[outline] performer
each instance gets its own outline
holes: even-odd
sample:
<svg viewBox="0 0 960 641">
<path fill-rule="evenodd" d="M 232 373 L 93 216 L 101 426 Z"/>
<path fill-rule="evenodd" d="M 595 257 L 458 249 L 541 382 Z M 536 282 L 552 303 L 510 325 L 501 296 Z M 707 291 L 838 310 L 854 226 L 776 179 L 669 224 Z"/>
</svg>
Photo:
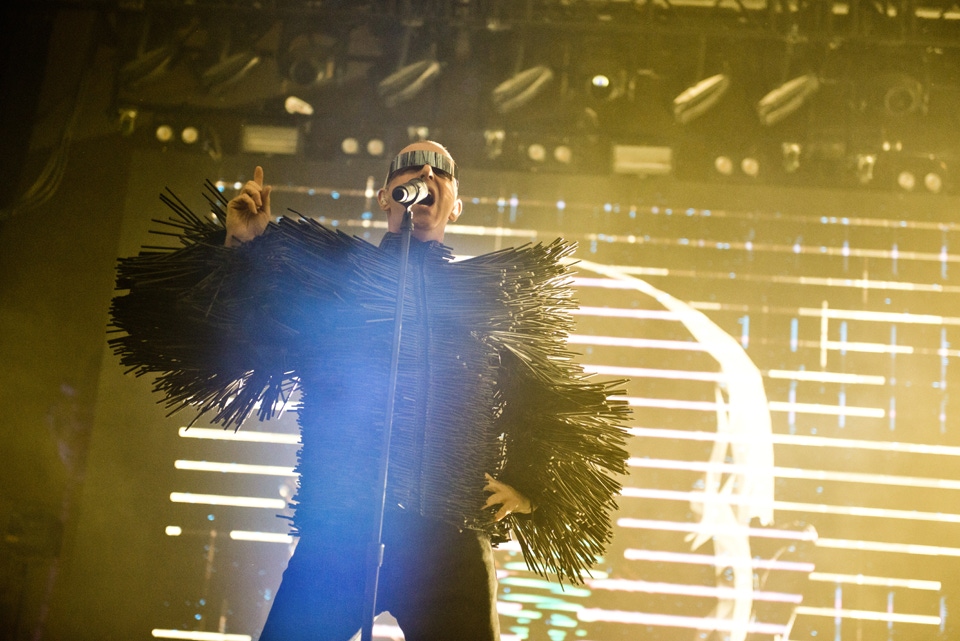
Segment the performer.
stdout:
<svg viewBox="0 0 960 641">
<path fill-rule="evenodd" d="M 408 641 L 451 639 L 486 641 L 499 638 L 492 546 L 515 534 L 531 570 L 577 583 L 610 539 L 610 520 L 626 458 L 622 425 L 628 411 L 624 402 L 609 399 L 618 383 L 589 381 L 564 346 L 572 325 L 568 270 L 560 261 L 575 249 L 565 241 L 506 250 L 455 263 L 443 242 L 445 226 L 462 214 L 457 166 L 444 146 L 420 141 L 403 149 L 393 160 L 378 199 L 389 229 L 379 248 L 306 219 L 273 218 L 261 167 L 231 202 L 210 199 L 222 228 L 171 199 L 184 247 L 174 250 L 151 250 L 120 261 L 118 287 L 130 292 L 113 300 L 112 323 L 124 334 L 110 341 L 123 363 L 139 373 L 160 373 L 155 386 L 174 408 L 190 405 L 226 427 L 239 425 L 260 402 L 259 418 L 270 418 L 297 385 L 301 391 L 299 480 L 293 530 L 299 537 L 260 640 L 347 640 L 361 626 L 365 559 L 379 505 L 377 481 L 398 274 L 399 226 L 405 207 L 391 198 L 393 189 L 417 177 L 427 185 L 428 197 L 411 208 L 413 222 L 383 538 L 385 549 L 377 605 L 395 616 Z"/>
</svg>

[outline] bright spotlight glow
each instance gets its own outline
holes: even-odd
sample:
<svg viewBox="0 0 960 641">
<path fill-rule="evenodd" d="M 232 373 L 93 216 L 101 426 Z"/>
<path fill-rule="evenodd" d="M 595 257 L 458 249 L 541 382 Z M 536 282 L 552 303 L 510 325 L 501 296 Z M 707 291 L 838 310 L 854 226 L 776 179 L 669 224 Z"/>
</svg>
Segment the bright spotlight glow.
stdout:
<svg viewBox="0 0 960 641">
<path fill-rule="evenodd" d="M 912 172 L 906 170 L 899 173 L 897 181 L 900 187 L 908 191 L 912 191 L 916 185 L 916 178 Z"/>
<path fill-rule="evenodd" d="M 572 160 L 572 151 L 570 147 L 565 145 L 559 145 L 554 150 L 554 157 L 556 161 L 565 164 L 570 164 Z"/>
<path fill-rule="evenodd" d="M 940 175 L 930 171 L 924 178 L 924 183 L 929 192 L 935 193 L 939 193 L 943 186 L 943 181 Z"/>
<path fill-rule="evenodd" d="M 591 80 L 591 85 L 596 88 L 603 89 L 610 87 L 611 82 L 608 76 L 602 74 L 598 74 L 593 76 Z"/>
<path fill-rule="evenodd" d="M 199 138 L 199 133 L 196 127 L 189 126 L 184 128 L 181 132 L 181 139 L 184 143 L 189 145 L 197 142 Z"/>
<path fill-rule="evenodd" d="M 305 101 L 295 96 L 290 95 L 285 101 L 284 106 L 286 112 L 290 114 L 312 115 L 314 112 L 312 105 Z"/>
<path fill-rule="evenodd" d="M 714 162 L 715 167 L 718 173 L 728 176 L 733 173 L 733 161 L 727 156 L 718 156 Z"/>
<path fill-rule="evenodd" d="M 292 535 L 279 533 L 253 531 L 231 530 L 229 535 L 232 540 L 274 543 L 280 543 L 289 544 L 293 542 L 294 538 Z"/>
<path fill-rule="evenodd" d="M 163 143 L 166 143 L 172 140 L 173 136 L 173 130 L 171 126 L 163 124 L 157 127 L 155 134 L 157 140 Z"/>
<path fill-rule="evenodd" d="M 384 153 L 385 147 L 384 142 L 380 139 L 374 138 L 369 140 L 366 147 L 367 153 L 372 156 L 380 156 Z"/>
<path fill-rule="evenodd" d="M 546 149 L 542 144 L 534 143 L 529 146 L 527 152 L 530 159 L 536 162 L 543 162 L 546 157 Z"/>
<path fill-rule="evenodd" d="M 741 169 L 746 176 L 755 177 L 758 175 L 760 166 L 758 160 L 752 157 L 744 157 L 741 162 Z"/>
<path fill-rule="evenodd" d="M 344 138 L 341 144 L 341 149 L 345 154 L 352 155 L 357 154 L 359 150 L 359 143 L 357 139 L 352 137 Z"/>
<path fill-rule="evenodd" d="M 182 533 L 182 528 L 179 526 L 166 526 L 165 530 L 165 534 L 169 536 L 180 536 Z"/>
</svg>

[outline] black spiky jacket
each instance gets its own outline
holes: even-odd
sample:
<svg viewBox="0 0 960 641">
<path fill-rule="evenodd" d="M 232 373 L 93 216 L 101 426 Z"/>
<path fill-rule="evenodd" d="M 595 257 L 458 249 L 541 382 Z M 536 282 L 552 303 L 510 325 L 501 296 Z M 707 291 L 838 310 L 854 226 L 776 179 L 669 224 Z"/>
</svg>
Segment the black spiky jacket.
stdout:
<svg viewBox="0 0 960 641">
<path fill-rule="evenodd" d="M 548 245 L 526 245 L 452 263 L 449 249 L 438 243 L 411 242 L 387 499 L 389 504 L 462 527 L 486 530 L 496 539 L 512 528 L 530 570 L 579 584 L 611 537 L 610 516 L 625 468 L 623 423 L 629 410 L 624 402 L 609 399 L 618 383 L 589 381 L 565 347 L 574 309 L 569 272 L 560 260 L 573 252 L 574 246 L 559 239 Z M 163 197 L 176 216 L 162 223 L 175 227 L 181 247 L 151 247 L 118 262 L 117 295 L 110 310 L 116 336 L 109 341 L 122 364 L 137 375 L 157 374 L 155 386 L 172 412 L 186 407 L 226 428 L 238 428 L 250 413 L 269 419 L 297 387 L 301 390 L 299 420 L 302 441 L 294 533 L 323 533 L 327 527 L 362 529 L 372 520 L 371 506 L 379 506 L 377 482 L 398 277 L 398 238 L 389 235 L 379 247 L 304 219 L 282 218 L 258 238 L 235 249 L 223 247 L 223 199 L 212 187 L 208 197 L 215 219 L 198 217 L 172 195 Z M 532 516 L 512 515 L 499 524 L 491 523 L 492 510 L 485 511 L 484 472 L 518 489 L 538 506 Z"/>
</svg>

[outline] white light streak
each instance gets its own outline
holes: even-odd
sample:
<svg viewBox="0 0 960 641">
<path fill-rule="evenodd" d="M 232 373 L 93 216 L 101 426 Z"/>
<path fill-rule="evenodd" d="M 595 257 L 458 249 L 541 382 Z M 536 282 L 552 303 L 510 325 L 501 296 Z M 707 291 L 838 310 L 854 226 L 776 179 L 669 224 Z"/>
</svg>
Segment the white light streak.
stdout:
<svg viewBox="0 0 960 641">
<path fill-rule="evenodd" d="M 252 641 L 252 636 L 243 634 L 235 634 L 195 631 L 190 631 L 167 629 L 154 629 L 150 632 L 154 638 L 179 639 L 197 641 Z"/>
<path fill-rule="evenodd" d="M 283 499 L 277 499 L 253 497 L 184 493 L 174 492 L 169 495 L 172 502 L 181 503 L 215 505 L 239 507 L 283 509 L 287 506 Z"/>
<path fill-rule="evenodd" d="M 299 445 L 300 441 L 300 434 L 289 434 L 244 430 L 234 431 L 218 429 L 190 427 L 180 427 L 179 436 L 185 438 L 193 438 L 213 440 L 223 440 L 243 442 L 254 442 L 284 444 Z"/>
<path fill-rule="evenodd" d="M 638 348 L 705 352 L 705 348 L 701 343 L 692 341 L 663 340 L 657 339 L 631 338 L 582 335 L 573 334 L 568 336 L 568 344 L 575 344 Z"/>
<path fill-rule="evenodd" d="M 766 374 L 768 378 L 827 383 L 852 384 L 875 385 L 884 385 L 887 377 L 881 376 L 841 373 L 837 372 L 799 371 L 775 370 L 769 370 Z"/>
<path fill-rule="evenodd" d="M 960 549 L 946 547 L 926 545 L 881 542 L 875 541 L 832 539 L 822 539 L 817 542 L 817 547 L 837 549 L 860 550 L 928 556 L 937 556 L 960 557 Z"/>
<path fill-rule="evenodd" d="M 299 476 L 292 467 L 284 466 L 261 465 L 189 460 L 175 460 L 175 469 L 225 473 L 269 475 L 288 477 Z"/>
<path fill-rule="evenodd" d="M 767 635 L 785 634 L 787 630 L 786 626 L 774 624 L 767 624 L 753 621 L 747 622 L 738 622 L 727 619 L 700 617 L 694 617 L 636 612 L 595 609 L 584 609 L 577 612 L 578 620 L 585 622 L 609 622 L 694 629 L 701 630 L 714 630 L 729 631 L 735 629 Z"/>
<path fill-rule="evenodd" d="M 850 417 L 883 418 L 886 414 L 885 410 L 881 408 L 846 406 L 811 403 L 797 403 L 774 401 L 769 401 L 769 411 L 790 412 L 800 414 L 841 415 Z"/>
<path fill-rule="evenodd" d="M 825 316 L 830 319 L 845 320 L 855 320 L 897 324 L 949 325 L 960 325 L 960 317 L 947 317 L 936 315 L 889 312 L 882 312 L 858 310 L 850 310 L 834 308 L 827 309 L 815 308 L 799 308 L 798 312 L 799 316 Z"/>
<path fill-rule="evenodd" d="M 650 378 L 701 381 L 725 383 L 728 378 L 721 372 L 715 372 L 680 370 L 606 366 L 594 365 L 583 365 L 583 371 L 588 374 L 597 374 L 609 376 L 625 376 L 635 378 Z"/>
<path fill-rule="evenodd" d="M 654 594 L 667 594 L 728 599 L 746 596 L 758 601 L 793 603 L 798 604 L 802 602 L 802 595 L 795 594 L 748 590 L 745 595 L 733 588 L 723 587 L 680 584 L 619 579 L 599 579 L 586 581 L 590 588 L 614 591 L 635 592 Z"/>
<path fill-rule="evenodd" d="M 680 317 L 677 313 L 664 310 L 656 310 L 583 306 L 569 311 L 573 315 L 626 318 L 646 320 L 680 321 Z"/>
<path fill-rule="evenodd" d="M 768 406 L 770 411 L 783 412 L 791 412 L 799 414 L 807 414 L 872 418 L 883 418 L 887 412 L 881 408 L 805 403 L 795 403 L 776 401 L 769 401 Z M 630 407 L 641 407 L 710 412 L 716 413 L 720 408 L 716 402 L 628 396 L 615 396 L 610 398 L 627 401 Z"/>
<path fill-rule="evenodd" d="M 812 531 L 779 530 L 772 528 L 755 528 L 739 525 L 720 525 L 709 527 L 705 524 L 688 522 L 678 522 L 625 518 L 619 518 L 617 522 L 618 527 L 666 531 L 695 532 L 708 531 L 723 534 L 734 534 L 760 538 L 814 541 L 817 537 L 816 533 Z"/>
<path fill-rule="evenodd" d="M 910 579 L 903 579 L 858 575 L 850 575 L 826 573 L 812 572 L 808 578 L 812 581 L 864 585 L 883 587 L 896 587 L 919 590 L 936 591 L 941 591 L 941 582 Z"/>
<path fill-rule="evenodd" d="M 229 534 L 231 540 L 290 544 L 295 540 L 292 535 L 280 533 L 255 531 L 231 530 Z"/>
<path fill-rule="evenodd" d="M 938 513 L 856 506 L 844 506 L 782 501 L 774 501 L 774 509 L 795 512 L 806 512 L 847 516 L 875 517 L 908 520 L 938 522 L 960 523 L 960 514 Z M 742 497 L 731 495 L 719 495 L 700 492 L 695 492 L 625 487 L 621 493 L 622 497 L 689 501 L 695 503 L 704 503 L 739 504 L 743 501 Z"/>
<path fill-rule="evenodd" d="M 861 483 L 935 489 L 951 489 L 960 490 L 960 480 L 849 472 L 844 472 L 816 469 L 774 467 L 775 477 L 814 480 Z M 727 463 L 713 463 L 706 461 L 683 461 L 668 459 L 653 459 L 638 457 L 628 459 L 629 467 L 680 470 L 698 472 L 743 473 L 749 473 L 749 468 Z"/>
<path fill-rule="evenodd" d="M 165 534 L 169 536 L 180 536 L 182 533 L 182 528 L 179 526 L 175 526 L 171 525 L 165 527 Z"/>
<path fill-rule="evenodd" d="M 854 342 L 826 341 L 822 343 L 825 349 L 832 351 L 840 351 L 864 353 L 889 354 L 913 354 L 915 349 L 911 346 L 903 345 L 894 345 L 878 343 Z M 801 340 L 801 345 L 805 346 L 806 342 Z"/>
<path fill-rule="evenodd" d="M 846 449 L 858 449 L 947 456 L 960 456 L 960 447 L 884 441 L 863 440 L 803 435 L 772 434 L 774 444 L 816 447 L 830 447 Z M 715 432 L 676 430 L 660 428 L 635 427 L 627 429 L 630 434 L 640 437 L 703 441 L 738 442 L 745 440 L 734 435 L 719 435 Z"/>
<path fill-rule="evenodd" d="M 739 557 L 728 557 L 704 554 L 682 553 L 627 548 L 624 552 L 624 558 L 628 560 L 679 563 L 724 567 L 740 561 Z M 753 558 L 749 561 L 754 569 L 763 569 L 806 572 L 812 572 L 815 567 L 813 563 L 772 560 Z"/>
<path fill-rule="evenodd" d="M 928 625 L 940 625 L 942 619 L 938 616 L 934 616 L 903 614 L 899 614 L 891 612 L 882 612 L 828 608 L 822 608 L 800 606 L 795 609 L 797 615 L 822 616 L 833 618 L 840 617 L 847 619 L 864 620 L 900 623 L 910 623 Z"/>
</svg>

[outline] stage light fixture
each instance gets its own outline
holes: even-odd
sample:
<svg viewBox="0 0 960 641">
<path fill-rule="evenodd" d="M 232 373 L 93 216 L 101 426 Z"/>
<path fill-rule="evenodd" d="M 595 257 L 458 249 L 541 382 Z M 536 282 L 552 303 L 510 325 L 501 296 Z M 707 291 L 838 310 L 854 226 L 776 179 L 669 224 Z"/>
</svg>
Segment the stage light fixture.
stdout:
<svg viewBox="0 0 960 641">
<path fill-rule="evenodd" d="M 784 170 L 788 173 L 794 173 L 800 168 L 801 153 L 802 149 L 800 143 L 788 142 L 782 143 L 783 163 Z"/>
<path fill-rule="evenodd" d="M 312 105 L 306 101 L 294 95 L 289 95 L 284 102 L 284 108 L 286 112 L 292 115 L 296 114 L 308 116 L 312 115 L 314 113 L 314 109 Z"/>
<path fill-rule="evenodd" d="M 714 162 L 715 169 L 722 175 L 729 176 L 733 174 L 733 162 L 731 158 L 722 154 L 716 158 Z"/>
<path fill-rule="evenodd" d="M 873 180 L 874 168 L 876 164 L 877 156 L 873 154 L 860 154 L 857 158 L 857 174 L 860 184 L 866 184 Z"/>
<path fill-rule="evenodd" d="M 700 116 L 714 106 L 729 88 L 730 80 L 726 74 L 717 74 L 699 82 L 685 90 L 673 100 L 673 111 L 676 121 L 681 124 L 685 124 Z"/>
<path fill-rule="evenodd" d="M 257 53 L 251 50 L 245 50 L 233 54 L 223 56 L 219 62 L 208 68 L 201 73 L 201 84 L 211 93 L 215 94 L 223 92 L 244 78 L 248 72 L 260 63 L 261 59 Z"/>
<path fill-rule="evenodd" d="M 166 124 L 162 124 L 157 127 L 155 131 L 155 136 L 158 141 L 162 143 L 166 143 L 170 142 L 173 138 L 173 129 L 170 125 Z"/>
<path fill-rule="evenodd" d="M 408 138 L 411 143 L 429 140 L 430 136 L 430 132 L 429 127 L 422 125 L 412 125 L 407 127 Z"/>
<path fill-rule="evenodd" d="M 793 79 L 768 93 L 757 103 L 756 108 L 761 123 L 768 126 L 775 124 L 798 110 L 808 98 L 818 91 L 820 84 L 818 78 L 812 74 L 807 74 Z"/>
<path fill-rule="evenodd" d="M 535 162 L 540 163 L 544 162 L 546 158 L 546 149 L 541 143 L 533 143 L 527 147 L 527 154 L 530 159 Z"/>
<path fill-rule="evenodd" d="M 494 160 L 500 157 L 502 154 L 506 135 L 504 130 L 499 129 L 495 130 L 484 130 L 485 154 L 488 160 Z"/>
<path fill-rule="evenodd" d="M 342 140 L 341 145 L 341 151 L 348 155 L 356 155 L 359 151 L 359 142 L 356 138 L 352 137 L 347 137 Z"/>
<path fill-rule="evenodd" d="M 377 157 L 382 156 L 385 150 L 385 145 L 382 139 L 376 138 L 372 138 L 367 143 L 366 148 L 368 155 Z"/>
<path fill-rule="evenodd" d="M 589 84 L 591 96 L 598 100 L 605 100 L 609 98 L 612 92 L 612 83 L 610 77 L 604 74 L 596 74 L 591 79 Z"/>
<path fill-rule="evenodd" d="M 241 139 L 241 148 L 242 152 L 287 155 L 295 155 L 299 148 L 299 130 L 295 127 L 290 127 L 266 125 L 247 125 L 242 128 Z"/>
<path fill-rule="evenodd" d="M 425 59 L 402 67 L 382 80 L 378 84 L 378 93 L 387 107 L 394 107 L 415 97 L 432 84 L 441 74 L 442 66 L 438 61 L 431 59 Z"/>
<path fill-rule="evenodd" d="M 195 144 L 199 139 L 199 132 L 197 128 L 193 126 L 187 126 L 182 129 L 180 137 L 182 142 L 188 145 Z"/>
<path fill-rule="evenodd" d="M 554 150 L 553 154 L 556 161 L 562 164 L 569 165 L 572 161 L 573 156 L 572 149 L 566 145 L 558 145 Z"/>
<path fill-rule="evenodd" d="M 505 114 L 525 105 L 544 90 L 552 80 L 554 75 L 552 70 L 548 67 L 540 65 L 523 71 L 501 83 L 493 90 L 492 95 L 493 104 L 498 112 Z"/>
<path fill-rule="evenodd" d="M 924 184 L 928 191 L 932 193 L 940 193 L 943 187 L 943 178 L 937 172 L 928 172 L 924 178 Z"/>
<path fill-rule="evenodd" d="M 758 176 L 760 168 L 760 164 L 758 160 L 750 155 L 741 159 L 741 171 L 746 175 L 750 177 L 754 177 Z"/>
<path fill-rule="evenodd" d="M 912 171 L 904 170 L 899 173 L 897 180 L 898 185 L 903 189 L 907 191 L 912 191 L 916 185 L 916 177 Z"/>
<path fill-rule="evenodd" d="M 302 87 L 308 87 L 320 85 L 333 78 L 335 67 L 335 60 L 332 53 L 336 40 L 329 35 L 316 33 L 301 33 L 293 36 L 288 43 L 281 63 L 286 76 L 293 83 Z"/>
</svg>

